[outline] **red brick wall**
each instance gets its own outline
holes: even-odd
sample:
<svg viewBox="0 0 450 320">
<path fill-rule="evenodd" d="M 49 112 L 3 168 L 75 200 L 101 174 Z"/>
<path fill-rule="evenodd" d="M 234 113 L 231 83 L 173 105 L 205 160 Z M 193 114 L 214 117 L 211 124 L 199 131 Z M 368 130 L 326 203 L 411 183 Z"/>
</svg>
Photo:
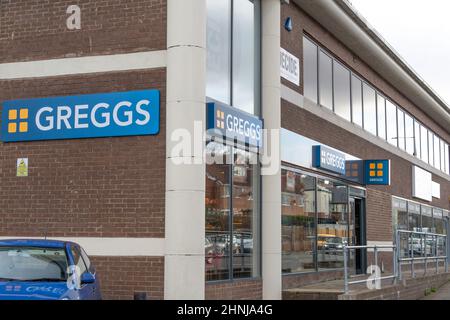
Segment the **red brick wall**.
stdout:
<svg viewBox="0 0 450 320">
<path fill-rule="evenodd" d="M 381 77 L 376 70 L 371 69 L 364 61 L 362 61 L 328 31 L 324 28 L 292 2 L 290 4 L 281 6 L 281 20 L 282 24 L 289 15 L 293 20 L 293 32 L 287 32 L 281 25 L 281 47 L 289 51 L 293 54 L 300 58 L 301 64 L 303 66 L 302 38 L 304 33 L 308 34 L 323 47 L 332 53 L 346 65 L 364 78 L 384 94 L 414 116 L 437 134 L 446 140 L 450 144 L 450 133 L 447 128 L 440 127 L 406 97 L 389 84 L 389 80 Z M 282 83 L 302 94 L 303 77 L 300 87 L 294 86 L 287 81 L 283 79 Z M 303 74 L 303 67 L 300 72 Z"/>
<path fill-rule="evenodd" d="M 47 229 L 49 236 L 137 237 L 164 237 L 165 154 L 165 69 L 158 70 L 127 72 L 13 81 L 0 81 L 0 101 L 12 99 L 132 90 L 153 88 L 161 90 L 161 129 L 159 135 L 153 136 L 44 141 L 11 143 L 0 143 L 0 179 L 2 183 L 0 190 L 0 234 L 7 236 L 38 236 L 43 234 L 43 229 Z M 20 157 L 29 157 L 29 177 L 16 178 L 16 160 Z"/>
<path fill-rule="evenodd" d="M 134 299 L 134 293 L 146 293 L 148 299 L 163 299 L 164 295 L 163 289 L 164 285 L 164 257 L 92 257 L 92 262 L 95 266 L 100 282 L 102 298 L 106 300 L 115 299 L 131 300 Z"/>
<path fill-rule="evenodd" d="M 0 63 L 6 62 L 104 54 L 133 52 L 162 49 L 166 49 L 166 0 L 67 0 L 53 1 L 31 0 L 16 0 L 12 1 L 0 1 Z M 81 30 L 67 30 L 66 21 L 69 16 L 66 12 L 69 5 L 78 5 L 81 9 Z"/>
<path fill-rule="evenodd" d="M 236 280 L 232 282 L 207 283 L 205 287 L 205 299 L 208 300 L 258 300 L 262 299 L 262 280 L 255 280 Z"/>
</svg>

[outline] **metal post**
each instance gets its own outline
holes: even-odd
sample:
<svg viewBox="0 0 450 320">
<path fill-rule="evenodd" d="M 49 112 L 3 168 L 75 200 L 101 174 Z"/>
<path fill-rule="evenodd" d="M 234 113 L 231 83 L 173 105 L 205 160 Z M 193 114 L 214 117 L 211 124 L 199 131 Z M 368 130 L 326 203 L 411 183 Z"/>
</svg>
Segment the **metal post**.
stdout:
<svg viewBox="0 0 450 320">
<path fill-rule="evenodd" d="M 425 263 L 424 274 L 426 275 L 427 273 L 428 259 L 427 260 L 428 256 L 426 240 L 426 235 L 422 234 L 421 234 L 421 250 L 422 256 L 424 252 L 425 254 Z M 425 238 L 425 239 L 422 239 L 424 236 Z M 425 250 L 422 248 L 425 247 Z"/>
<path fill-rule="evenodd" d="M 374 263 L 378 268 L 378 252 L 376 244 L 374 247 Z"/>
<path fill-rule="evenodd" d="M 445 236 L 445 258 L 446 256 L 445 261 L 445 272 L 448 273 L 448 261 L 449 257 L 448 252 L 449 252 L 448 245 L 448 238 L 449 237 Z"/>
<path fill-rule="evenodd" d="M 402 251 L 401 244 L 401 232 L 399 231 L 397 231 L 396 236 L 397 250 L 396 255 L 397 253 L 397 266 L 398 278 L 401 282 L 402 278 L 402 267 L 401 256 L 402 258 L 401 249 Z"/>
<path fill-rule="evenodd" d="M 347 261 L 347 251 L 348 249 L 345 245 L 344 248 L 344 291 L 347 295 L 348 291 L 348 278 Z"/>
<path fill-rule="evenodd" d="M 392 248 L 393 264 L 393 268 L 392 272 L 394 277 L 393 280 L 393 284 L 396 284 L 397 282 L 397 268 L 396 263 L 397 259 L 396 259 L 398 243 L 395 244 L 397 245 Z"/>
<path fill-rule="evenodd" d="M 435 249 L 436 265 L 436 274 L 440 273 L 438 272 L 439 266 L 439 259 L 437 258 L 438 256 L 438 237 L 439 236 L 435 235 Z"/>
<path fill-rule="evenodd" d="M 409 234 L 410 242 L 410 250 L 411 266 L 411 272 L 412 278 L 415 278 L 414 265 L 414 260 L 413 243 L 413 239 L 412 234 Z"/>
</svg>

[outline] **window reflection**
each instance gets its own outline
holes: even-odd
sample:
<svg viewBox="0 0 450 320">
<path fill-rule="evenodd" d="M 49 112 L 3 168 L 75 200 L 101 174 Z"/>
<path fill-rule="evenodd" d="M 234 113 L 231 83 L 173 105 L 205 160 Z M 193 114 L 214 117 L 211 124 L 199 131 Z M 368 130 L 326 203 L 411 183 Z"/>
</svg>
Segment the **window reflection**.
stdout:
<svg viewBox="0 0 450 320">
<path fill-rule="evenodd" d="M 377 136 L 377 124 L 376 103 L 376 99 L 375 90 L 365 83 L 363 83 L 363 102 L 364 124 L 364 129 L 373 134 Z"/>
<path fill-rule="evenodd" d="M 304 37 L 303 39 L 304 55 L 304 62 L 303 66 L 304 74 L 304 96 L 316 103 L 317 103 L 318 92 L 317 85 L 318 81 L 317 68 L 317 46 L 308 39 Z"/>
<path fill-rule="evenodd" d="M 318 179 L 317 186 L 317 216 L 318 220 L 317 233 L 318 269 L 334 269 L 343 267 L 343 246 L 347 245 L 349 236 L 348 229 L 348 196 L 347 187 L 331 181 L 323 179 Z"/>
<path fill-rule="evenodd" d="M 316 234 L 315 215 L 315 178 L 302 174 L 287 170 L 282 170 L 282 232 L 283 272 L 294 273 L 315 270 L 314 258 Z"/>
<path fill-rule="evenodd" d="M 230 258 L 229 237 L 231 229 L 230 226 L 230 201 L 231 187 L 230 166 L 226 164 L 229 156 L 231 152 L 230 148 L 216 143 L 209 143 L 207 150 L 207 163 L 212 163 L 212 159 L 217 159 L 220 164 L 206 165 L 206 182 L 205 205 L 206 222 L 205 253 L 206 277 L 206 281 L 228 279 L 230 271 Z"/>
</svg>

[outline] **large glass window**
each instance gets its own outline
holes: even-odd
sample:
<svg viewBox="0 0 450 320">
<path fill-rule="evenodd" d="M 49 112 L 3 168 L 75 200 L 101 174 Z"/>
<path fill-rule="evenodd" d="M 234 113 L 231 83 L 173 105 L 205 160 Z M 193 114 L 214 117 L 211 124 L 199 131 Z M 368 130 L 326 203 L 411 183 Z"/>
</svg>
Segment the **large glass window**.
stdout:
<svg viewBox="0 0 450 320">
<path fill-rule="evenodd" d="M 255 165 L 255 154 L 213 142 L 207 144 L 207 163 L 213 163 L 206 166 L 206 193 L 205 197 L 206 217 L 205 257 L 206 281 L 236 278 L 248 278 L 255 277 L 260 274 L 259 221 L 259 197 L 258 180 L 259 174 L 257 165 Z"/>
<path fill-rule="evenodd" d="M 288 170 L 282 170 L 282 243 L 283 261 L 282 259 L 283 272 L 288 273 L 295 273 L 315 270 L 315 261 L 314 257 L 315 253 L 316 228 L 315 219 L 315 178 Z"/>
<path fill-rule="evenodd" d="M 428 139 L 429 157 L 429 164 L 432 166 L 434 166 L 434 148 L 433 133 L 430 131 L 428 131 Z"/>
<path fill-rule="evenodd" d="M 205 199 L 206 223 L 205 252 L 206 280 L 222 280 L 230 278 L 230 241 L 231 225 L 230 220 L 231 216 L 230 212 L 231 202 L 231 166 L 226 163 L 230 163 L 232 154 L 230 147 L 215 143 L 209 143 L 207 147 L 207 157 L 208 163 L 212 163 L 214 158 L 215 164 L 206 166 L 206 190 Z"/>
<path fill-rule="evenodd" d="M 368 132 L 381 138 L 393 145 L 444 172 L 449 174 L 448 153 L 448 145 L 442 146 L 441 140 L 431 131 L 424 127 L 413 117 L 384 97 L 381 93 L 359 77 L 325 50 L 305 36 L 303 41 L 304 53 L 304 96 L 309 99 L 333 111 L 338 115 L 362 127 Z"/>
<path fill-rule="evenodd" d="M 408 204 L 408 220 L 409 230 L 412 231 L 420 231 L 421 225 L 421 218 L 420 205 L 416 203 L 410 202 Z"/>
<path fill-rule="evenodd" d="M 420 127 L 421 145 L 421 160 L 428 163 L 428 131 L 425 127 L 421 125 Z"/>
<path fill-rule="evenodd" d="M 446 234 L 445 229 L 445 225 L 443 215 L 443 210 L 435 208 L 433 210 L 433 217 L 434 223 L 435 233 L 440 234 Z"/>
<path fill-rule="evenodd" d="M 441 162 L 440 160 L 441 166 L 441 170 L 445 172 L 446 172 L 445 161 L 445 144 L 443 140 L 440 140 L 440 156 Z"/>
<path fill-rule="evenodd" d="M 373 134 L 377 136 L 377 125 L 376 102 L 376 97 L 375 90 L 365 83 L 363 83 L 363 102 L 364 124 L 364 129 Z"/>
<path fill-rule="evenodd" d="M 329 56 L 320 49 L 319 56 L 319 103 L 323 106 L 332 110 L 333 108 L 332 73 L 332 60 L 330 56 Z"/>
<path fill-rule="evenodd" d="M 398 132 L 398 141 L 399 145 L 398 145 L 400 149 L 405 150 L 406 147 L 405 142 L 406 138 L 405 140 L 405 116 L 404 112 L 400 109 L 398 107 L 397 112 Z"/>
<path fill-rule="evenodd" d="M 352 86 L 352 115 L 353 123 L 354 123 L 362 127 L 363 125 L 363 117 L 362 96 L 362 83 L 360 79 L 353 75 L 352 76 L 351 84 Z"/>
<path fill-rule="evenodd" d="M 255 80 L 259 78 L 260 52 L 258 43 L 259 35 L 259 1 L 241 0 L 207 0 L 207 74 L 206 95 L 210 98 L 217 100 L 252 114 L 259 114 L 259 83 Z"/>
<path fill-rule="evenodd" d="M 440 147 L 440 140 L 435 134 L 433 138 L 434 142 L 434 167 L 440 170 L 441 169 L 440 165 L 441 167 Z"/>
<path fill-rule="evenodd" d="M 408 230 L 409 225 L 407 207 L 407 203 L 406 201 L 394 198 L 392 203 L 393 213 L 393 219 L 392 217 L 393 225 L 393 231 L 398 230 Z"/>
<path fill-rule="evenodd" d="M 351 121 L 351 105 L 350 101 L 351 97 L 350 92 L 350 74 L 349 70 L 336 61 L 334 61 L 334 69 L 333 73 L 334 81 L 334 109 L 336 114 L 340 116 L 349 121 Z"/>
<path fill-rule="evenodd" d="M 422 227 L 421 231 L 424 232 L 434 233 L 434 226 L 433 221 L 432 208 L 427 206 L 421 206 L 421 211 L 422 223 L 421 227 Z"/>
<path fill-rule="evenodd" d="M 318 179 L 317 186 L 317 217 L 318 221 L 317 232 L 317 239 L 318 269 L 334 269 L 343 267 L 343 246 L 347 245 L 349 236 L 348 231 L 348 190 L 347 186 L 324 179 Z"/>
<path fill-rule="evenodd" d="M 445 144 L 445 163 L 446 173 L 449 174 L 450 174 L 450 161 L 449 163 L 450 159 L 449 158 L 450 154 L 449 145 Z"/>
<path fill-rule="evenodd" d="M 386 114 L 387 124 L 387 141 L 391 144 L 395 146 L 398 146 L 398 142 L 397 123 L 397 114 L 396 107 L 393 103 L 388 100 L 386 102 L 386 110 L 387 116 Z"/>
<path fill-rule="evenodd" d="M 419 122 L 415 121 L 414 122 L 414 134 L 415 148 L 416 154 L 414 155 L 420 159 L 421 159 L 421 139 L 420 130 L 420 126 Z"/>
<path fill-rule="evenodd" d="M 303 65 L 304 75 L 304 93 L 305 97 L 317 103 L 318 92 L 317 83 L 318 85 L 317 65 L 318 67 L 317 58 L 317 46 L 304 36 L 303 40 L 304 52 L 304 61 Z"/>
<path fill-rule="evenodd" d="M 255 88 L 255 44 L 257 37 L 255 37 L 255 6 L 252 1 L 246 0 L 233 0 L 233 55 L 233 88 L 232 93 L 233 101 L 233 105 L 249 113 L 254 114 L 255 96 L 256 91 Z"/>
<path fill-rule="evenodd" d="M 384 97 L 378 94 L 377 95 L 377 108 L 378 128 L 378 136 L 383 139 L 386 140 L 386 101 Z"/>
<path fill-rule="evenodd" d="M 405 113 L 405 134 L 406 146 L 406 150 L 409 154 L 414 155 L 414 123 L 413 118 L 409 115 Z"/>
<path fill-rule="evenodd" d="M 446 171 L 448 175 L 450 172 L 450 162 L 449 151 L 448 144 L 445 144 L 444 150 L 445 156 L 444 158 L 445 162 L 445 173 Z"/>
<path fill-rule="evenodd" d="M 207 72 L 206 95 L 217 100 L 229 105 L 231 104 L 231 49 L 231 0 L 207 0 Z"/>
</svg>

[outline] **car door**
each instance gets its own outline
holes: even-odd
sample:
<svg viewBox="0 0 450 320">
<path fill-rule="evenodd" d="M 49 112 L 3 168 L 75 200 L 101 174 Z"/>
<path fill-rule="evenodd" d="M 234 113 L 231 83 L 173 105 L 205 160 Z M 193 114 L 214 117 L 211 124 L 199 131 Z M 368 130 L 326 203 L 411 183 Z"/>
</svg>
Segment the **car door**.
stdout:
<svg viewBox="0 0 450 320">
<path fill-rule="evenodd" d="M 84 273 L 89 272 L 87 267 L 82 257 L 81 252 L 79 247 L 75 245 L 71 245 L 71 252 L 73 259 L 73 264 L 79 268 L 80 274 L 79 273 L 80 278 Z M 91 300 L 95 299 L 96 295 L 96 290 L 95 283 L 91 283 L 89 284 L 80 284 L 79 295 L 81 300 Z"/>
<path fill-rule="evenodd" d="M 102 299 L 101 294 L 100 286 L 100 282 L 96 275 L 96 270 L 92 263 L 91 262 L 88 256 L 82 247 L 79 247 L 81 254 L 81 256 L 87 268 L 88 272 L 90 272 L 95 278 L 95 282 L 93 283 L 94 287 L 94 295 L 93 299 L 100 300 Z"/>
</svg>

